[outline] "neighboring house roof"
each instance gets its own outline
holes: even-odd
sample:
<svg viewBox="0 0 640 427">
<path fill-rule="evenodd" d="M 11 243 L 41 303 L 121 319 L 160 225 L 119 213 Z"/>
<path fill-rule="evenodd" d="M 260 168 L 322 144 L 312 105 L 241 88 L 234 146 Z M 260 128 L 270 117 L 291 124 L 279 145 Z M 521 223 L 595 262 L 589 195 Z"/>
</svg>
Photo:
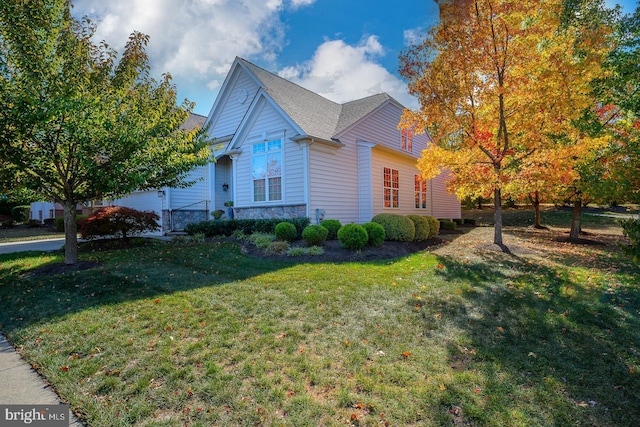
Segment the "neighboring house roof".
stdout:
<svg viewBox="0 0 640 427">
<path fill-rule="evenodd" d="M 195 128 L 204 126 L 205 122 L 207 118 L 204 116 L 198 114 L 192 113 L 190 113 L 188 118 L 187 119 L 180 127 L 180 129 L 186 130 L 190 130 Z"/>
<path fill-rule="evenodd" d="M 283 78 L 265 70 L 241 58 L 237 58 L 261 83 L 264 90 L 300 128 L 309 136 L 321 138 L 328 141 L 334 139 L 340 133 L 385 103 L 392 102 L 404 109 L 403 106 L 386 93 L 382 93 L 345 103 L 339 104 Z"/>
</svg>

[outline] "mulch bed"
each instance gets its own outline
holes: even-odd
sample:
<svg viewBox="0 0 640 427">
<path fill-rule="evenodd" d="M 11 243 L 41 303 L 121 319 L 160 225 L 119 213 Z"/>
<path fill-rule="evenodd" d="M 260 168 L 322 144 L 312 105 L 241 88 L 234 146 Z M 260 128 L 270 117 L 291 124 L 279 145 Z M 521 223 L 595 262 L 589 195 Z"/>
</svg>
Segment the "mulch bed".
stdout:
<svg viewBox="0 0 640 427">
<path fill-rule="evenodd" d="M 322 247 L 325 252 L 321 255 L 308 256 L 310 255 L 296 256 L 292 257 L 285 254 L 281 255 L 268 255 L 251 243 L 244 241 L 238 241 L 242 248 L 243 253 L 249 256 L 265 259 L 287 261 L 298 263 L 350 262 L 373 261 L 382 261 L 410 255 L 442 244 L 443 240 L 439 238 L 434 238 L 421 242 L 406 242 L 385 241 L 382 246 L 376 248 L 370 247 L 366 247 L 358 251 L 344 249 L 337 240 L 326 241 Z"/>
</svg>

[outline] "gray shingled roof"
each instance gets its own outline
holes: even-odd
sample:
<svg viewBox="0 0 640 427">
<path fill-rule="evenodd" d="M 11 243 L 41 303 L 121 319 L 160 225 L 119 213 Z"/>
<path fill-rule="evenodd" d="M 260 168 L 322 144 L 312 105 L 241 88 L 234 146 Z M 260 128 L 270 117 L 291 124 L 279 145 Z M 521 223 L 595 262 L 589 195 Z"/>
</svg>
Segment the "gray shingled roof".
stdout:
<svg viewBox="0 0 640 427">
<path fill-rule="evenodd" d="M 307 135 L 329 140 L 368 114 L 388 100 L 396 101 L 386 93 L 382 93 L 342 104 L 336 103 L 298 85 L 263 69 L 243 59 L 238 59 L 260 80 L 264 89 L 283 110 Z"/>
<path fill-rule="evenodd" d="M 180 127 L 182 129 L 187 130 L 191 130 L 197 127 L 201 127 L 204 126 L 207 117 L 193 113 L 190 113 L 188 118 L 187 119 Z"/>
</svg>

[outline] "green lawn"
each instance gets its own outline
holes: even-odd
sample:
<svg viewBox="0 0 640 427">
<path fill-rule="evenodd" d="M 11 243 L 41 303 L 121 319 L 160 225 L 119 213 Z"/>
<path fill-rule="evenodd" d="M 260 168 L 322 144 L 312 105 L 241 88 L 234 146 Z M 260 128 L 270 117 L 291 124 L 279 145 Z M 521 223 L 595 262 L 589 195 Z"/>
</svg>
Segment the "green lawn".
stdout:
<svg viewBox="0 0 640 427">
<path fill-rule="evenodd" d="M 32 227 L 17 226 L 17 227 L 6 229 L 0 229 L 0 243 L 37 240 L 47 239 L 64 238 L 64 232 L 57 232 L 46 227 Z"/>
<path fill-rule="evenodd" d="M 565 257 L 555 252 L 546 257 L 485 252 L 475 257 L 418 254 L 386 262 L 300 265 L 247 258 L 235 245 L 220 242 L 174 246 L 158 241 L 153 247 L 85 254 L 81 258 L 102 263 L 98 268 L 51 277 L 29 276 L 29 272 L 47 263 L 62 261 L 62 254 L 20 254 L 0 256 L 0 327 L 89 426 L 250 425 L 427 425 L 546 426 L 553 425 L 636 426 L 640 417 L 640 270 L 621 256 L 613 246 L 581 246 L 571 250 L 577 256 Z"/>
</svg>

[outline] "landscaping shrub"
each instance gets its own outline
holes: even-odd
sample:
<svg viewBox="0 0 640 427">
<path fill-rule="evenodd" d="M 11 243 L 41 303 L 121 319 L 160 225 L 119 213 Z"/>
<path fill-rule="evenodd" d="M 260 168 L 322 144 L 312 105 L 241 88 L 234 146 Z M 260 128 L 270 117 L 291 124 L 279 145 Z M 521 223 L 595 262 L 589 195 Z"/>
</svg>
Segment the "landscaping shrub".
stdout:
<svg viewBox="0 0 640 427">
<path fill-rule="evenodd" d="M 414 223 L 415 230 L 414 241 L 423 241 L 428 240 L 430 232 L 430 223 L 425 217 L 416 215 L 410 215 L 406 216 Z"/>
<path fill-rule="evenodd" d="M 29 217 L 30 210 L 30 206 L 26 205 L 18 205 L 20 206 L 16 206 L 11 209 L 11 215 L 15 222 L 21 223 L 26 222 L 28 221 Z"/>
<path fill-rule="evenodd" d="M 275 230 L 275 235 L 278 240 L 291 242 L 295 240 L 298 236 L 297 230 L 295 226 L 291 223 L 287 222 L 281 222 L 276 225 Z"/>
<path fill-rule="evenodd" d="M 432 216 L 424 216 L 424 217 L 429 223 L 429 238 L 433 238 L 437 236 L 439 233 L 440 228 L 440 224 L 439 220 Z"/>
<path fill-rule="evenodd" d="M 325 251 L 322 247 L 318 246 L 310 246 L 312 247 L 305 248 L 305 251 L 306 255 L 314 256 L 318 256 L 323 255 Z"/>
<path fill-rule="evenodd" d="M 308 218 L 302 217 L 283 220 L 284 219 L 246 219 L 212 220 L 189 224 L 184 228 L 188 234 L 203 233 L 208 237 L 219 236 L 219 235 L 230 236 L 236 232 L 241 232 L 247 235 L 260 232 L 265 233 L 274 233 L 276 225 L 282 222 L 291 222 L 296 228 L 298 238 L 305 227 L 309 225 L 310 221 Z"/>
<path fill-rule="evenodd" d="M 382 245 L 385 239 L 385 231 L 383 226 L 377 223 L 373 222 L 363 223 L 362 226 L 367 232 L 368 236 L 367 246 L 378 247 Z"/>
<path fill-rule="evenodd" d="M 286 241 L 275 241 L 273 242 L 272 242 L 266 247 L 265 252 L 268 255 L 281 255 L 286 253 L 289 251 L 290 247 L 289 243 Z"/>
<path fill-rule="evenodd" d="M 321 225 L 309 225 L 304 229 L 302 233 L 302 237 L 305 241 L 308 246 L 321 246 L 325 242 L 327 238 L 328 232 L 327 228 Z"/>
<path fill-rule="evenodd" d="M 470 218 L 465 218 L 463 222 L 466 225 L 475 226 L 476 224 L 476 219 Z"/>
<path fill-rule="evenodd" d="M 630 240 L 630 245 L 623 247 L 624 251 L 631 257 L 635 263 L 640 263 L 640 220 L 629 219 L 621 221 L 621 226 L 623 230 L 623 234 Z"/>
<path fill-rule="evenodd" d="M 260 249 L 265 249 L 276 239 L 275 235 L 261 232 L 257 232 L 249 236 L 248 240 L 258 247 Z"/>
<path fill-rule="evenodd" d="M 7 215 L 0 215 L 0 225 L 4 228 L 12 228 L 14 225 L 14 220 L 11 216 Z"/>
<path fill-rule="evenodd" d="M 327 240 L 333 240 L 337 239 L 337 234 L 338 230 L 343 226 L 339 220 L 331 219 L 325 219 L 320 222 L 320 224 L 328 230 Z"/>
<path fill-rule="evenodd" d="M 124 239 L 137 234 L 159 230 L 160 226 L 157 221 L 161 218 L 154 212 L 146 212 L 140 211 L 126 207 L 117 206 L 105 208 L 84 220 L 80 222 L 80 232 L 83 239 L 92 239 L 99 236 L 107 236 L 120 237 Z"/>
<path fill-rule="evenodd" d="M 451 220 L 447 219 L 440 219 L 439 221 L 440 225 L 440 229 L 445 230 L 455 230 L 456 228 L 456 223 Z"/>
<path fill-rule="evenodd" d="M 354 250 L 359 250 L 367 244 L 368 240 L 368 235 L 365 229 L 361 225 L 355 224 L 348 224 L 341 227 L 338 231 L 337 235 L 340 242 L 343 247 L 347 249 Z"/>
<path fill-rule="evenodd" d="M 458 226 L 464 225 L 463 224 L 464 222 L 462 218 L 454 218 L 453 221 Z"/>
<path fill-rule="evenodd" d="M 383 226 L 385 232 L 386 240 L 408 242 L 413 241 L 415 234 L 415 227 L 412 221 L 408 218 L 404 216 L 396 214 L 383 213 L 377 215 L 372 218 L 372 222 L 376 222 Z"/>
</svg>

